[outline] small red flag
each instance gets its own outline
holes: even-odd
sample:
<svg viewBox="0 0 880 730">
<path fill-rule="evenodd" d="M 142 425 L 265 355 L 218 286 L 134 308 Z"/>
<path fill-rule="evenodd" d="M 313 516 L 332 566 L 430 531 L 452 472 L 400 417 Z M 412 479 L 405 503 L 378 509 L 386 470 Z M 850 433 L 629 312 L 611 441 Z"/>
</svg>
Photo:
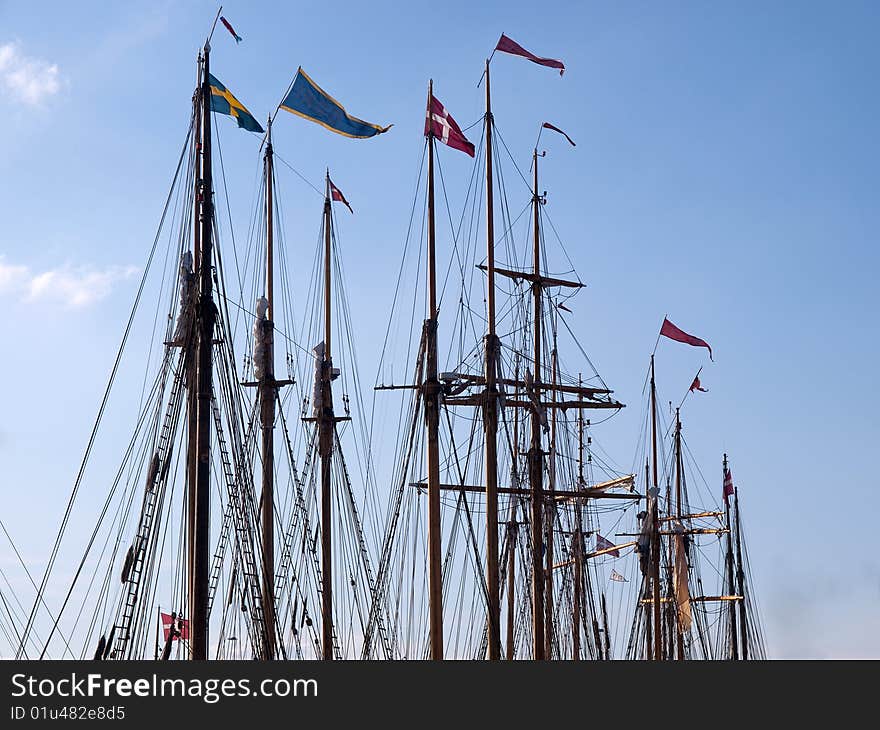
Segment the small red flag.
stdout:
<svg viewBox="0 0 880 730">
<path fill-rule="evenodd" d="M 226 17 L 221 16 L 220 19 L 222 23 L 234 38 L 237 44 L 243 39 L 235 32 L 235 31 L 229 22 L 224 18 Z"/>
<path fill-rule="evenodd" d="M 475 147 L 465 136 L 455 121 L 449 114 L 440 101 L 432 95 L 426 113 L 425 136 L 432 135 L 448 146 L 466 153 L 472 157 L 475 157 Z"/>
<path fill-rule="evenodd" d="M 496 46 L 495 50 L 523 57 L 537 64 L 553 68 L 559 69 L 560 75 L 563 75 L 565 67 L 562 61 L 554 59 L 538 57 L 525 49 L 507 36 L 502 34 Z"/>
<path fill-rule="evenodd" d="M 332 200 L 343 203 L 349 210 L 353 215 L 353 211 L 350 205 L 342 193 L 328 177 L 330 187 Z"/>
<path fill-rule="evenodd" d="M 710 359 L 712 359 L 712 350 L 710 345 L 705 341 L 687 333 L 672 324 L 668 319 L 664 318 L 663 324 L 661 328 L 660 335 L 665 336 L 676 341 L 695 346 L 699 346 L 706 347 L 709 351 Z"/>
<path fill-rule="evenodd" d="M 544 122 L 542 125 L 543 127 L 557 132 L 563 135 L 568 141 L 572 146 L 576 146 L 574 142 L 564 131 L 553 125 L 548 122 Z"/>
<path fill-rule="evenodd" d="M 723 496 L 726 504 L 728 504 L 728 497 L 734 494 L 734 486 L 731 473 L 729 469 L 725 468 L 724 472 L 723 487 Z"/>
<path fill-rule="evenodd" d="M 167 642 L 169 635 L 173 630 L 172 640 L 182 639 L 189 640 L 189 621 L 175 616 L 171 614 L 160 613 L 164 637 Z"/>
<path fill-rule="evenodd" d="M 620 556 L 619 550 L 617 550 L 615 545 L 611 542 L 597 533 L 596 540 L 596 546 L 597 550 L 609 550 L 608 554 L 618 557 Z"/>
<path fill-rule="evenodd" d="M 701 387 L 701 383 L 698 374 L 694 379 L 694 380 L 690 387 L 689 391 L 692 392 L 696 390 L 703 392 L 708 392 L 707 389 Z"/>
</svg>

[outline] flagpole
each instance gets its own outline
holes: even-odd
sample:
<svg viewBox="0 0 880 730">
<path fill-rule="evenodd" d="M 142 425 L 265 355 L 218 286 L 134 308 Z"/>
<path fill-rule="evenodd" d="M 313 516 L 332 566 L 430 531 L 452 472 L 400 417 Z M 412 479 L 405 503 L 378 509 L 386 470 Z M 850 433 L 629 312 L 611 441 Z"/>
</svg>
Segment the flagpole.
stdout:
<svg viewBox="0 0 880 730">
<path fill-rule="evenodd" d="M 218 20 L 222 12 L 222 6 L 220 6 L 217 12 L 213 22 L 209 33 L 205 42 L 205 48 L 207 49 L 209 46 Z"/>
<path fill-rule="evenodd" d="M 678 408 L 679 409 L 682 407 L 685 401 L 692 391 L 692 388 L 689 388 L 686 392 Z M 698 370 L 694 380 L 696 381 L 702 369 L 702 365 Z"/>
<path fill-rule="evenodd" d="M 656 339 L 654 347 L 651 354 L 652 360 L 653 362 L 653 357 L 656 352 L 657 347 L 658 347 L 661 335 L 659 331 L 658 332 L 657 339 Z M 664 321 L 666 321 L 668 315 L 664 314 Z M 662 330 L 662 324 L 661 326 L 661 332 Z"/>
</svg>

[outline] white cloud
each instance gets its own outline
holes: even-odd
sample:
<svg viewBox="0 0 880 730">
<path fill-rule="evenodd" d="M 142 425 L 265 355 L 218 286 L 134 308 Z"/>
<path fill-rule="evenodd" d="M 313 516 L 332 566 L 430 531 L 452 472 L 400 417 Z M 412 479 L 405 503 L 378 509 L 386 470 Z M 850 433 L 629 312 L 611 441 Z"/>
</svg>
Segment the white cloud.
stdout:
<svg viewBox="0 0 880 730">
<path fill-rule="evenodd" d="M 57 93 L 61 87 L 61 81 L 58 66 L 42 59 L 32 58 L 23 55 L 17 43 L 7 43 L 0 46 L 0 89 L 5 94 L 9 94 L 18 100 L 31 105 L 38 105 L 45 99 Z"/>
<path fill-rule="evenodd" d="M 117 282 L 129 278 L 138 272 L 136 268 L 115 266 L 104 269 L 65 266 L 61 268 L 35 272 L 26 266 L 8 263 L 0 256 L 0 295 L 14 296 L 27 303 L 42 302 L 61 305 L 67 308 L 82 308 L 100 301 L 109 295 Z"/>
</svg>

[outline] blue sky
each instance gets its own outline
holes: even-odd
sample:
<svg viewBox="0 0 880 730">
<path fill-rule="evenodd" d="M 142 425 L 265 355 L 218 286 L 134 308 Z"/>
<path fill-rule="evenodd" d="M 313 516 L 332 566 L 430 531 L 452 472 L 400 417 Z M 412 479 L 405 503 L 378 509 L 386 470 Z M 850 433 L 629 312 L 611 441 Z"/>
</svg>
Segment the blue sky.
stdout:
<svg viewBox="0 0 880 730">
<path fill-rule="evenodd" d="M 720 453 L 729 452 L 746 513 L 753 565 L 773 657 L 880 657 L 880 561 L 874 548 L 879 486 L 873 462 L 880 433 L 876 384 L 878 233 L 878 26 L 880 10 L 874 3 L 556 3 L 536 16 L 533 2 L 445 3 L 438 13 L 416 3 L 364 5 L 342 1 L 330 4 L 226 3 L 224 13 L 245 40 L 238 46 L 218 29 L 211 69 L 261 121 L 276 106 L 299 64 L 358 117 L 395 127 L 377 139 L 353 142 L 286 114 L 276 123 L 277 152 L 317 185 L 327 165 L 357 213 L 342 220 L 349 294 L 356 315 L 365 383 L 373 380 L 418 168 L 427 79 L 463 128 L 482 114 L 481 66 L 502 30 L 535 53 L 564 59 L 566 76 L 507 56 L 493 63 L 493 112 L 506 142 L 524 170 L 538 124 L 546 119 L 565 129 L 578 144 L 573 151 L 555 143 L 542 167 L 551 215 L 587 288 L 578 299 L 573 324 L 603 377 L 630 408 L 595 432 L 606 451 L 628 466 L 636 445 L 644 371 L 663 316 L 712 343 L 715 363 L 698 350 L 664 341 L 657 353 L 662 402 L 679 399 L 699 366 L 707 393 L 688 401 L 684 434 L 704 473 L 720 487 Z M 0 1 L 0 165 L 5 178 L 0 203 L 0 336 L 7 345 L 0 366 L 4 406 L 0 415 L 2 519 L 39 573 L 70 489 L 153 234 L 187 124 L 197 50 L 217 7 L 206 2 L 46 3 Z M 244 231 L 249 219 L 260 142 L 229 124 L 221 137 L 236 227 Z M 321 199 L 292 175 L 285 183 L 289 237 L 310 263 Z M 460 206 L 470 169 L 466 156 L 442 150 L 453 210 Z M 4 547 L 0 564 L 13 575 L 16 567 Z"/>
</svg>

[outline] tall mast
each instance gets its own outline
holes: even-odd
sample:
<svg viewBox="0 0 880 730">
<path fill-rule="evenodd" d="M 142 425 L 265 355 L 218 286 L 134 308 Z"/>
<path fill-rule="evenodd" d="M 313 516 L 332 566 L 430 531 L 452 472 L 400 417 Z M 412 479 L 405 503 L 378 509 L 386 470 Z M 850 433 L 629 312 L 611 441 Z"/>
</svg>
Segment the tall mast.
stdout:
<svg viewBox="0 0 880 730">
<path fill-rule="evenodd" d="M 573 643 L 572 660 L 580 660 L 580 641 L 581 627 L 580 618 L 581 606 L 583 543 L 582 514 L 582 502 L 579 498 L 575 501 L 576 517 L 576 527 L 573 540 L 574 576 L 574 590 L 572 616 L 572 639 Z M 584 471 L 584 425 L 583 410 L 578 410 L 578 478 L 577 487 L 580 491 L 585 488 Z M 582 387 L 582 380 L 579 374 L 578 387 Z M 577 400 L 582 401 L 583 397 L 580 393 Z"/>
<path fill-rule="evenodd" d="M 736 532 L 736 551 L 738 588 L 741 599 L 738 603 L 740 604 L 740 622 L 741 650 L 742 660 L 749 660 L 748 649 L 748 627 L 746 614 L 745 597 L 745 581 L 741 549 L 741 532 L 740 513 L 738 499 L 738 488 L 734 485 L 735 520 Z"/>
<path fill-rule="evenodd" d="M 208 613 L 210 556 L 209 552 L 212 389 L 213 372 L 212 353 L 216 314 L 213 298 L 212 260 L 213 196 L 211 156 L 211 93 L 209 79 L 209 60 L 210 46 L 206 43 L 204 50 L 201 98 L 202 153 L 199 186 L 200 209 L 198 222 L 200 245 L 199 268 L 199 301 L 197 309 L 198 342 L 196 356 L 197 402 L 195 452 L 190 454 L 190 459 L 196 459 L 194 493 L 190 501 L 194 509 L 194 523 L 191 558 L 190 639 L 192 660 L 206 660 L 208 653 Z"/>
<path fill-rule="evenodd" d="M 682 470 L 683 466 L 682 457 L 681 432 L 681 423 L 679 410 L 677 407 L 676 412 L 675 446 L 676 456 L 676 477 L 675 510 L 677 524 L 680 524 L 682 509 Z M 678 603 L 676 594 L 674 603 L 673 624 L 676 628 L 676 644 L 677 658 L 680 660 L 684 659 L 684 650 L 682 629 L 678 616 Z M 680 539 L 674 542 L 676 550 L 684 548 L 680 546 Z M 678 562 L 671 550 L 670 559 Z"/>
<path fill-rule="evenodd" d="M 551 413 L 548 472 L 549 470 L 549 492 L 546 504 L 545 537 L 545 561 L 544 576 L 545 580 L 544 593 L 545 625 L 545 655 L 546 659 L 552 659 L 554 595 L 553 591 L 554 537 L 553 529 L 556 512 L 555 496 L 556 480 L 556 449 L 557 409 L 554 408 Z M 556 335 L 554 330 L 553 339 L 553 348 L 551 352 L 551 382 L 555 387 L 557 380 L 557 360 Z M 557 394 L 555 388 L 551 393 L 551 400 L 555 401 Z"/>
<path fill-rule="evenodd" d="M 653 646 L 653 629 L 652 620 L 653 602 L 648 602 L 645 606 L 646 610 L 645 655 L 647 660 L 653 660 L 654 655 Z M 649 557 L 653 551 L 653 525 L 652 514 L 653 508 L 649 497 L 647 514 L 643 520 L 650 521 L 651 531 L 651 540 L 649 546 Z M 649 488 L 650 480 L 650 468 L 648 458 L 646 458 L 645 465 L 645 478 L 646 492 Z M 652 588 L 652 570 L 645 583 L 645 599 Z M 653 559 L 651 556 L 651 564 L 653 564 Z"/>
<path fill-rule="evenodd" d="M 727 536 L 726 565 L 729 596 L 736 595 L 734 580 L 734 563 L 730 508 L 728 497 L 725 493 L 725 526 L 727 530 Z M 737 612 L 736 601 L 729 601 L 729 618 L 731 630 L 730 639 L 730 659 L 738 660 Z M 727 474 L 727 455 L 723 454 L 723 479 Z"/>
<path fill-rule="evenodd" d="M 322 659 L 333 660 L 332 571 L 332 505 L 331 472 L 335 418 L 332 400 L 332 370 L 331 337 L 332 333 L 331 290 L 331 205 L 329 170 L 325 182 L 324 221 L 324 360 L 321 370 L 321 409 L 319 415 L 319 449 L 321 461 L 321 539 L 322 561 Z"/>
<path fill-rule="evenodd" d="M 275 556 L 274 543 L 274 437 L 275 405 L 277 389 L 274 377 L 274 300 L 273 296 L 274 270 L 274 166 L 270 118 L 267 125 L 267 141 L 264 159 L 266 230 L 266 292 L 267 306 L 265 319 L 260 322 L 264 352 L 263 373 L 258 385 L 260 404 L 262 465 L 261 530 L 262 562 L 262 598 L 265 627 L 263 657 L 268 660 L 273 659 L 275 646 L 274 579 Z"/>
<path fill-rule="evenodd" d="M 439 445 L 439 414 L 441 385 L 438 379 L 437 329 L 438 320 L 436 278 L 434 193 L 434 137 L 428 126 L 428 292 L 429 316 L 425 323 L 426 349 L 426 361 L 423 391 L 427 436 L 428 503 L 429 619 L 430 630 L 431 658 L 438 661 L 443 658 L 442 596 Z M 432 81 L 429 81 L 428 110 L 433 98 Z"/>
<path fill-rule="evenodd" d="M 652 474 L 653 496 L 651 500 L 652 509 L 650 514 L 652 535 L 651 540 L 652 582 L 653 640 L 654 638 L 653 656 L 655 660 L 663 660 L 662 645 L 660 579 L 660 552 L 658 498 L 657 423 L 656 392 L 654 365 L 654 357 L 652 353 L 651 360 L 651 427 L 653 466 Z"/>
<path fill-rule="evenodd" d="M 486 91 L 486 114 L 485 118 L 486 136 L 487 274 L 487 334 L 485 338 L 485 377 L 484 424 L 487 540 L 486 577 L 488 597 L 488 644 L 490 660 L 497 660 L 501 658 L 498 529 L 497 439 L 498 417 L 497 378 L 497 361 L 499 341 L 496 335 L 494 234 L 492 144 L 492 123 L 489 66 L 487 59 L 485 69 Z"/>
<path fill-rule="evenodd" d="M 542 554 L 543 528 L 543 502 L 541 434 L 540 414 L 535 409 L 531 417 L 531 440 L 528 454 L 531 495 L 532 586 L 533 600 L 532 612 L 533 630 L 533 652 L 535 661 L 546 659 L 545 646 L 544 583 Z M 540 399 L 541 367 L 541 300 L 540 257 L 539 200 L 538 188 L 537 149 L 533 153 L 533 205 L 534 227 L 533 249 L 534 255 L 533 268 L 536 279 L 533 285 L 534 333 L 533 349 L 534 380 L 537 391 L 536 395 Z"/>
<path fill-rule="evenodd" d="M 187 462 L 186 466 L 187 488 L 187 596 L 192 597 L 194 593 L 193 580 L 194 576 L 195 506 L 198 461 L 197 455 L 198 389 L 195 364 L 196 352 L 196 342 L 194 338 L 189 347 L 186 355 L 187 419 Z M 204 76 L 203 56 L 200 51 L 198 62 L 199 66 L 198 91 L 194 98 L 195 156 L 193 211 L 193 269 L 194 275 L 199 271 L 201 251 L 200 221 L 201 211 L 201 170 L 202 134 L 202 92 Z M 195 303 L 191 301 L 189 305 L 195 307 Z"/>
<path fill-rule="evenodd" d="M 518 525 L 516 521 L 517 500 L 513 497 L 510 501 L 508 528 L 507 596 L 507 617 L 506 656 L 507 660 L 514 660 L 515 569 L 516 549 L 518 537 Z M 519 488 L 519 475 L 517 467 L 517 455 L 519 451 L 519 409 L 514 409 L 511 470 L 511 483 L 514 487 Z M 517 365 L 514 380 L 519 383 L 519 369 Z M 519 388 L 516 384 L 514 388 L 514 399 L 518 394 Z"/>
</svg>

